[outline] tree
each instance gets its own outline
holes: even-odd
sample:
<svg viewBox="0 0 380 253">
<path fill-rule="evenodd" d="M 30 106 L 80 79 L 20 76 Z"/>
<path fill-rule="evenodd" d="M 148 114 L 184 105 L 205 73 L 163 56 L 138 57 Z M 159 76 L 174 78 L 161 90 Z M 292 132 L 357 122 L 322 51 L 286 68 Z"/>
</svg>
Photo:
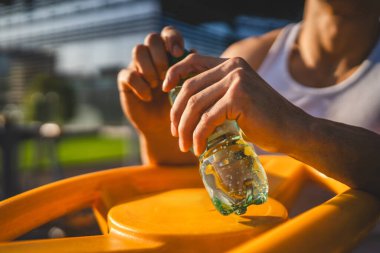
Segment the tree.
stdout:
<svg viewBox="0 0 380 253">
<path fill-rule="evenodd" d="M 25 117 L 27 121 L 50 122 L 55 122 L 61 124 L 68 121 L 74 116 L 76 108 L 76 103 L 75 92 L 73 88 L 65 78 L 58 76 L 40 74 L 34 78 L 31 85 L 26 94 L 25 111 Z"/>
</svg>

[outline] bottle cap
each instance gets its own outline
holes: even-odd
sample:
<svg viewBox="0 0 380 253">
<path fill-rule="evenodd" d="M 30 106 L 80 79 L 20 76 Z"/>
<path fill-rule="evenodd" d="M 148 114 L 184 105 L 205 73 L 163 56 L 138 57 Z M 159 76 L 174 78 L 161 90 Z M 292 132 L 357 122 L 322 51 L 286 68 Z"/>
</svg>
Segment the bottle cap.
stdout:
<svg viewBox="0 0 380 253">
<path fill-rule="evenodd" d="M 168 56 L 169 66 L 172 66 L 182 60 L 188 56 L 191 52 L 185 49 L 184 48 L 184 53 L 179 57 L 175 57 L 169 53 L 167 53 Z"/>
</svg>

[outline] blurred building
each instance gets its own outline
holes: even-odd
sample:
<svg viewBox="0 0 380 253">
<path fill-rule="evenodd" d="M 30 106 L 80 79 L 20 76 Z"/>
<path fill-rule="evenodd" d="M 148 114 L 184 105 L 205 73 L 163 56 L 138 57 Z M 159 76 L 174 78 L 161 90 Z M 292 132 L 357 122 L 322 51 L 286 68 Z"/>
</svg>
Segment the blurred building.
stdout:
<svg viewBox="0 0 380 253">
<path fill-rule="evenodd" d="M 46 51 L 34 50 L 24 50 L 14 48 L 16 49 L 0 49 L 0 79 L 0 89 L 5 92 L 0 92 L 0 105 L 2 108 L 6 104 L 13 104 L 18 105 L 22 103 L 25 94 L 25 90 L 30 82 L 37 74 L 49 74 L 54 72 L 55 64 L 55 59 L 54 55 Z"/>
<path fill-rule="evenodd" d="M 269 5 L 257 0 L 247 1 L 237 0 L 233 1 L 197 0 L 192 1 L 156 0 L 7 0 L 0 3 L 0 94 L 7 93 L 0 96 L 0 109 L 7 102 L 21 103 L 23 91 L 30 80 L 29 75 L 39 71 L 54 72 L 69 77 L 78 94 L 82 107 L 97 113 L 98 117 L 91 117 L 94 121 L 110 123 L 119 123 L 123 117 L 119 106 L 115 82 L 117 70 L 128 64 L 133 46 L 142 42 L 147 33 L 160 30 L 164 25 L 170 24 L 180 28 L 185 38 L 187 47 L 197 49 L 201 54 L 218 55 L 231 43 L 243 37 L 264 32 L 284 25 L 293 20 L 300 18 L 300 1 L 291 1 L 286 5 L 277 0 L 268 0 L 288 7 L 288 13 L 284 7 L 273 18 L 264 13 Z M 78 121 L 84 120 L 86 115 L 77 117 Z M 262 12 L 265 16 L 257 16 Z"/>
</svg>

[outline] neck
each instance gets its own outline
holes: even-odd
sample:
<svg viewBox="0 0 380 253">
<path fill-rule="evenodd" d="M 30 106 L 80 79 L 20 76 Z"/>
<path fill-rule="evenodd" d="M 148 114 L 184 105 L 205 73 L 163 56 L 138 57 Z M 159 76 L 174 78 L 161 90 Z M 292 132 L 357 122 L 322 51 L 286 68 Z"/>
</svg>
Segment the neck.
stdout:
<svg viewBox="0 0 380 253">
<path fill-rule="evenodd" d="M 345 1 L 339 0 L 310 0 L 306 2 L 303 25 L 298 40 L 298 50 L 306 66 L 311 68 L 324 66 L 327 69 L 336 69 L 339 64 L 345 68 L 351 68 L 358 65 L 368 56 L 376 42 L 380 31 L 378 7 L 377 1 L 367 0 L 362 1 L 352 0 Z"/>
</svg>

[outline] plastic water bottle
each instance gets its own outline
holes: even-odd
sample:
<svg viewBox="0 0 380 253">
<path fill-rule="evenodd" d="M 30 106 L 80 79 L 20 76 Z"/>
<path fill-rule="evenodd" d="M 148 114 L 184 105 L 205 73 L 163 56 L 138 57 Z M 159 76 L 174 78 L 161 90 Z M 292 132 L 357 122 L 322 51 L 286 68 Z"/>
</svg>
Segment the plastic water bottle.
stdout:
<svg viewBox="0 0 380 253">
<path fill-rule="evenodd" d="M 208 137 L 206 150 L 199 157 L 200 167 L 199 167 L 203 182 L 215 207 L 221 214 L 226 215 L 233 213 L 240 215 L 245 213 L 248 206 L 254 204 L 256 205 L 264 203 L 267 199 L 268 193 L 268 184 L 266 174 L 253 147 L 244 140 L 241 131 L 236 122 L 227 120 L 222 125 L 218 126 L 212 135 Z M 182 87 L 182 83 L 169 92 L 169 100 L 172 105 Z M 178 58 L 170 57 L 170 66 L 181 60 L 190 53 L 186 51 L 182 57 Z"/>
</svg>

